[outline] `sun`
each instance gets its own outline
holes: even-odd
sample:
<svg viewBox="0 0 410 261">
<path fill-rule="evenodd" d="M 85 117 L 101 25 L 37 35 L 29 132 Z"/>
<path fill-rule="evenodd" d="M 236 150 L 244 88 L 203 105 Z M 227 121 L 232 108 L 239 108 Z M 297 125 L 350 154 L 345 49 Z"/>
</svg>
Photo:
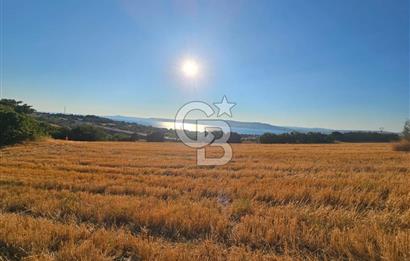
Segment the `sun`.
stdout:
<svg viewBox="0 0 410 261">
<path fill-rule="evenodd" d="M 199 74 L 199 64 L 193 59 L 184 59 L 181 65 L 181 70 L 184 76 L 185 76 L 188 78 L 197 78 Z"/>
</svg>

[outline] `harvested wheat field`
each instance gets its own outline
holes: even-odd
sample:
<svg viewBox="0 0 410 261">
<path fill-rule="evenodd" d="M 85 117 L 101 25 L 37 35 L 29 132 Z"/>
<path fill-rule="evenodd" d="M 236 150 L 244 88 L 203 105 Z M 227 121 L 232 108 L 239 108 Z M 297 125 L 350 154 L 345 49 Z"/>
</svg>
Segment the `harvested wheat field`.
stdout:
<svg viewBox="0 0 410 261">
<path fill-rule="evenodd" d="M 262 260 L 410 260 L 410 153 L 394 152 L 389 144 L 277 145 L 244 144 L 234 145 L 234 160 L 227 165 L 218 167 L 199 167 L 195 165 L 195 151 L 180 144 L 172 143 L 149 143 L 71 142 L 51 140 L 1 149 L 0 186 L 0 260 Z"/>
</svg>

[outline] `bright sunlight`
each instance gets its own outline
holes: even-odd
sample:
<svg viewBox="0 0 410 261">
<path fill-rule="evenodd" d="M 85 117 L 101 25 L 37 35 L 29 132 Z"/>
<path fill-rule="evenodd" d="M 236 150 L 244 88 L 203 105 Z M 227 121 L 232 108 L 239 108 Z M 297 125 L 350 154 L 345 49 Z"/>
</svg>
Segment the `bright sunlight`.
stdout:
<svg viewBox="0 0 410 261">
<path fill-rule="evenodd" d="M 181 70 L 185 77 L 190 78 L 197 78 L 199 73 L 199 64 L 193 59 L 184 59 L 181 66 Z"/>
</svg>

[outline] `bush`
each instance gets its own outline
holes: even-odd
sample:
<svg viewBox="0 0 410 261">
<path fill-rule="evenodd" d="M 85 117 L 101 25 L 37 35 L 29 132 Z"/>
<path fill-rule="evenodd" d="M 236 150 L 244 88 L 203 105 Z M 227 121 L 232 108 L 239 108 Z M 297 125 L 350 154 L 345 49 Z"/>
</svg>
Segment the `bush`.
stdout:
<svg viewBox="0 0 410 261">
<path fill-rule="evenodd" d="M 141 137 L 138 133 L 133 133 L 132 135 L 131 133 L 130 140 L 131 141 L 137 141 L 142 138 Z"/>
<path fill-rule="evenodd" d="M 49 132 L 52 138 L 57 139 L 65 139 L 69 137 L 70 135 L 71 130 L 69 128 L 65 127 L 51 127 L 48 132 Z"/>
<path fill-rule="evenodd" d="M 164 134 L 160 132 L 153 132 L 149 134 L 146 137 L 146 141 L 149 142 L 163 142 L 164 140 Z"/>
<path fill-rule="evenodd" d="M 109 140 L 114 141 L 131 141 L 131 136 L 128 134 L 120 133 L 116 133 L 112 135 L 109 138 Z"/>
<path fill-rule="evenodd" d="M 228 137 L 227 143 L 241 143 L 241 135 L 235 132 L 230 132 L 229 135 L 229 139 Z M 219 140 L 221 139 L 224 133 L 223 132 L 218 130 L 219 131 L 212 131 L 213 136 L 214 134 L 214 138 L 213 142 L 217 142 L 216 143 L 220 142 Z M 192 138 L 195 139 L 196 139 L 196 137 Z"/>
<path fill-rule="evenodd" d="M 229 140 L 228 138 L 228 143 L 241 143 L 241 135 L 235 132 L 231 132 L 230 135 Z"/>
<path fill-rule="evenodd" d="M 19 143 L 26 140 L 33 140 L 41 136 L 45 135 L 45 132 L 37 121 L 30 116 L 24 113 L 26 111 L 30 111 L 28 105 L 24 105 L 22 109 L 20 107 L 12 106 L 8 106 L 4 104 L 4 100 L 1 100 L 0 105 L 0 146 L 10 145 L 12 144 Z M 14 101 L 12 100 L 5 100 L 8 101 Z"/>
<path fill-rule="evenodd" d="M 104 141 L 108 139 L 108 137 L 106 133 L 101 129 L 95 127 L 91 125 L 84 124 L 76 127 L 71 130 L 69 134 L 69 138 L 70 140 L 81 141 Z"/>
</svg>

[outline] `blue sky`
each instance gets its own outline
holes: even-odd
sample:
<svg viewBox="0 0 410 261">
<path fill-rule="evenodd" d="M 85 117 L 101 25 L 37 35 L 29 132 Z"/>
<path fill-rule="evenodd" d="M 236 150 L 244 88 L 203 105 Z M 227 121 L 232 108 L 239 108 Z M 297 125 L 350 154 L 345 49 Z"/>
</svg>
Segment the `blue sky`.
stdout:
<svg viewBox="0 0 410 261">
<path fill-rule="evenodd" d="M 237 104 L 233 111 L 235 120 L 267 122 L 278 125 L 348 129 L 401 130 L 404 120 L 409 117 L 409 5 L 407 0 L 388 1 L 382 0 L 300 0 L 216 1 L 177 0 L 165 1 L 98 0 L 90 1 L 2 0 L 2 76 L 4 96 L 25 101 L 41 111 L 62 112 L 65 105 L 70 113 L 172 118 L 180 106 L 191 100 L 201 100 L 212 103 L 218 101 L 225 95 Z M 201 67 L 201 77 L 193 83 L 182 78 L 179 71 L 181 60 L 188 56 L 196 59 Z"/>
</svg>

